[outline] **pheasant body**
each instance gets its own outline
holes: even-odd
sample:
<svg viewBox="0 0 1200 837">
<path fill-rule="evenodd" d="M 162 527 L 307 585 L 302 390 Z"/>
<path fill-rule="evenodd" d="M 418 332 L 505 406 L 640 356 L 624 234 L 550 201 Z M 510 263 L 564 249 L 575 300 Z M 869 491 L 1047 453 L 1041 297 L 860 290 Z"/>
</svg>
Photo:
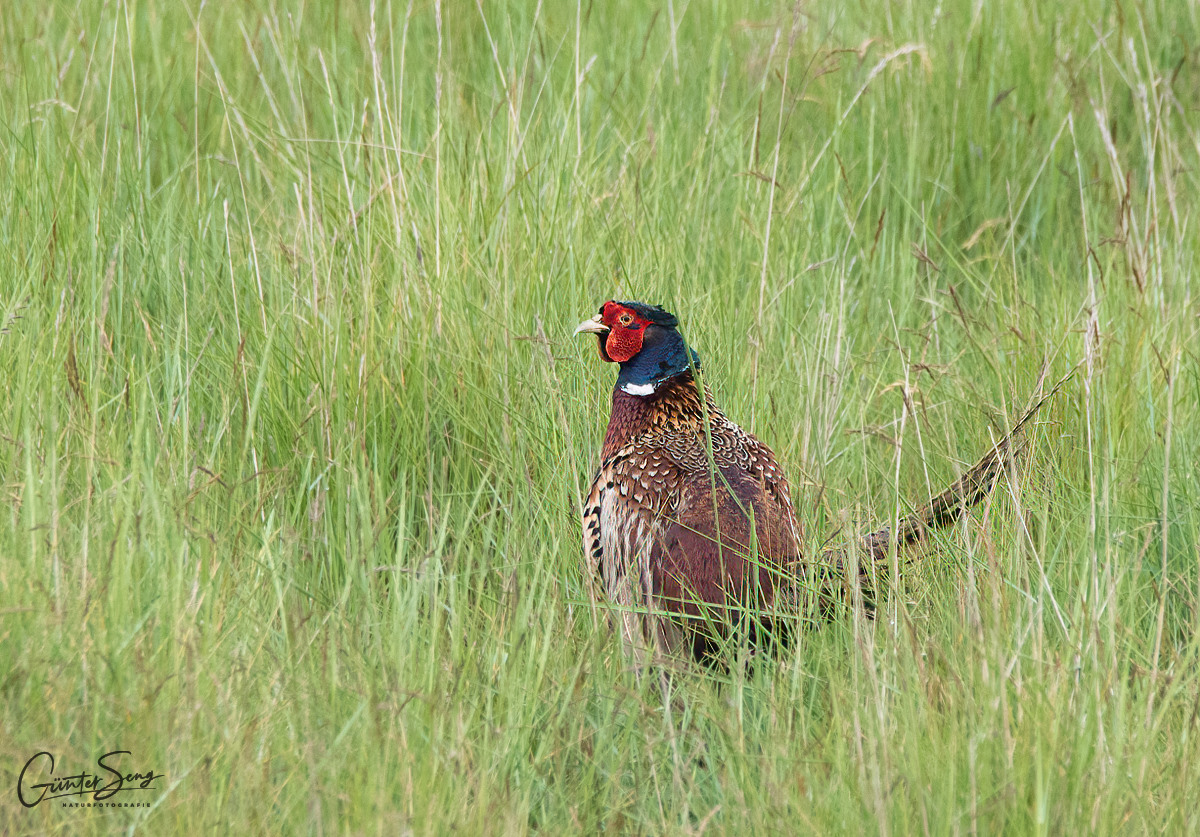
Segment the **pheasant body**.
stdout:
<svg viewBox="0 0 1200 837">
<path fill-rule="evenodd" d="M 757 610 L 770 610 L 781 581 L 794 576 L 789 567 L 795 556 L 797 529 L 787 484 L 769 448 L 726 418 L 707 394 L 703 404 L 691 373 L 684 373 L 645 397 L 614 391 L 612 412 L 601 454 L 602 461 L 585 502 L 583 516 L 584 551 L 602 595 L 619 607 L 624 636 L 638 645 L 674 653 L 684 646 L 695 656 L 704 656 L 723 626 L 738 620 L 737 608 L 750 604 Z M 645 611 L 666 611 L 682 618 L 674 620 L 645 619 Z"/>
</svg>

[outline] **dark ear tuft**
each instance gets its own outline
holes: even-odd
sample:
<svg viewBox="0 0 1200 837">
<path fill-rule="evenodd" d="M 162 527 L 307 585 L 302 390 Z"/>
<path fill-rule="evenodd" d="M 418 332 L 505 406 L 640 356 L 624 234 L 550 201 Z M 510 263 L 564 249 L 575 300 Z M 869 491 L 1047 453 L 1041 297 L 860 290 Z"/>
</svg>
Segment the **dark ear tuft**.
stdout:
<svg viewBox="0 0 1200 837">
<path fill-rule="evenodd" d="M 644 319 L 652 323 L 668 328 L 677 328 L 678 320 L 674 315 L 660 307 L 634 301 L 617 303 L 631 309 Z"/>
</svg>

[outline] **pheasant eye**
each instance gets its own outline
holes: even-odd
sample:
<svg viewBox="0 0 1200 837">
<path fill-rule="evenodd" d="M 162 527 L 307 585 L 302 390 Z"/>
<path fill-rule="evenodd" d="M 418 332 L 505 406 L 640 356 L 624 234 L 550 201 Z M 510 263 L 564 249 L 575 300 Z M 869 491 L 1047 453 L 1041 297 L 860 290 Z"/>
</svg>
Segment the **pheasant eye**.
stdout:
<svg viewBox="0 0 1200 837">
<path fill-rule="evenodd" d="M 633 318 L 628 314 L 623 314 L 619 319 L 619 323 L 623 326 L 629 326 L 633 322 Z"/>
</svg>

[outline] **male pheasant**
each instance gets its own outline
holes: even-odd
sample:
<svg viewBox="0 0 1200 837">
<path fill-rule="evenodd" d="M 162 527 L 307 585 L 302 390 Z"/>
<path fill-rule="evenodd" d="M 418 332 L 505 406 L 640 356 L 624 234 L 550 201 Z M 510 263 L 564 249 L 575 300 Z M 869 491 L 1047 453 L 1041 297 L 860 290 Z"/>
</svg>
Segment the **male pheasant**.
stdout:
<svg viewBox="0 0 1200 837">
<path fill-rule="evenodd" d="M 617 613 L 624 641 L 640 662 L 686 655 L 708 662 L 719 644 L 740 624 L 753 645 L 786 635 L 788 626 L 807 614 L 828 615 L 831 602 L 848 591 L 846 552 L 830 551 L 806 563 L 787 481 L 770 448 L 723 415 L 706 387 L 702 394 L 693 375 L 700 361 L 679 333 L 677 318 L 661 308 L 638 302 L 607 302 L 574 332 L 596 334 L 601 358 L 620 365 L 598 469 L 583 507 L 583 546 L 590 573 Z M 955 484 L 899 524 L 895 537 L 899 548 L 918 540 L 927 529 L 949 524 L 987 495 L 1014 455 L 1013 438 L 1057 388 L 1029 408 L 1012 430 Z M 891 533 L 885 527 L 861 541 L 858 582 L 869 605 L 888 566 Z"/>
</svg>

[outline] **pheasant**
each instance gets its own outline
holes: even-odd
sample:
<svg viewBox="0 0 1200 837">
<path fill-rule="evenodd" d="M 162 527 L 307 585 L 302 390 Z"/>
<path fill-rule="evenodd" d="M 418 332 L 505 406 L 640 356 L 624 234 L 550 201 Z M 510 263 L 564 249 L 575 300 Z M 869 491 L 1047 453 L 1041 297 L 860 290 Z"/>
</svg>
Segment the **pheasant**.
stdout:
<svg viewBox="0 0 1200 837">
<path fill-rule="evenodd" d="M 899 523 L 894 536 L 886 527 L 866 536 L 858 546 L 857 579 L 848 579 L 853 563 L 845 550 L 827 550 L 815 561 L 805 561 L 788 483 L 771 449 L 725 416 L 706 387 L 697 386 L 698 357 L 679 334 L 677 317 L 659 307 L 637 302 L 608 301 L 574 332 L 596 334 L 602 360 L 620 365 L 598 469 L 582 508 L 583 554 L 598 595 L 611 603 L 625 644 L 639 662 L 687 657 L 711 663 L 721 643 L 741 628 L 754 648 L 786 638 L 790 627 L 809 614 L 828 619 L 834 602 L 858 585 L 869 610 L 888 567 L 891 540 L 901 549 L 921 539 L 927 530 L 950 524 L 985 497 L 1016 454 L 1015 437 L 1063 381 L 1035 403 L 991 450 L 951 487 Z"/>
</svg>

